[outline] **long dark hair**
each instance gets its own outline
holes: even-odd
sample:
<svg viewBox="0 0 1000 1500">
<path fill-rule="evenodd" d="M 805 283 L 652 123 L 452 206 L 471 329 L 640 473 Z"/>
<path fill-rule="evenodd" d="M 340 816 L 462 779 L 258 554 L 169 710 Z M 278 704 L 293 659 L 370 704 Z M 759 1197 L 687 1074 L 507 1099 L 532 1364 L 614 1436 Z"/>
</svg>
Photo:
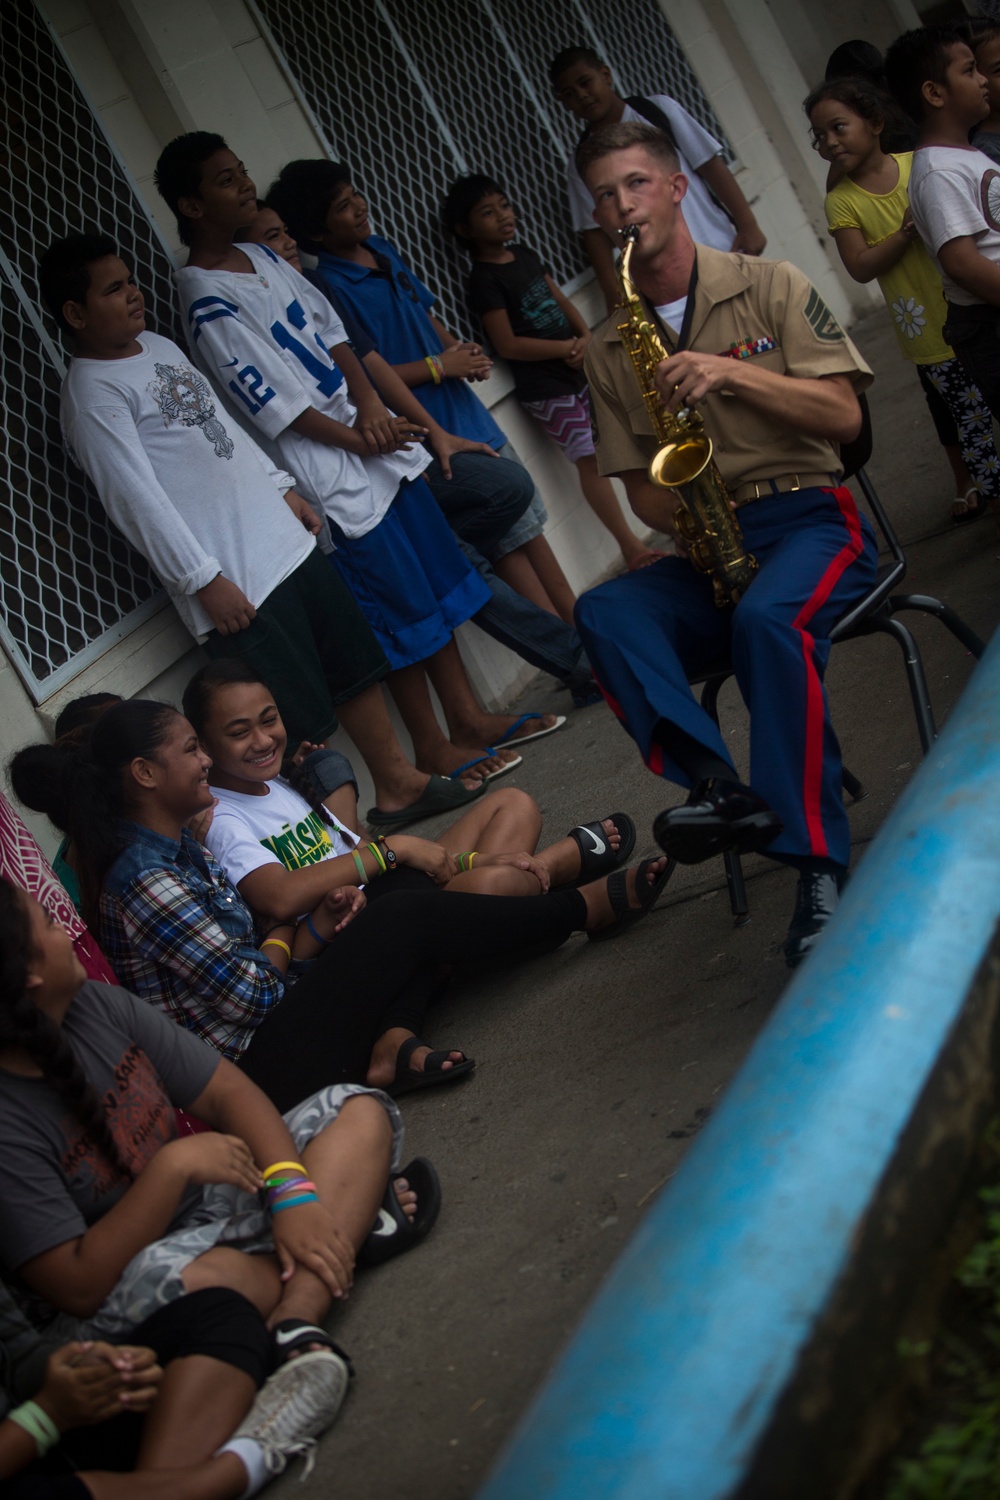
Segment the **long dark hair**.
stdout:
<svg viewBox="0 0 1000 1500">
<path fill-rule="evenodd" d="M 204 733 L 215 694 L 221 688 L 232 685 L 248 685 L 261 686 L 274 697 L 269 684 L 249 662 L 239 658 L 218 658 L 210 661 L 195 673 L 184 690 L 182 701 L 183 712 L 204 742 Z M 295 764 L 287 746 L 281 768 L 281 776 L 308 804 L 313 811 L 329 826 L 335 826 L 315 784 L 302 767 Z"/>
<path fill-rule="evenodd" d="M 26 805 L 47 814 L 56 826 L 67 834 L 73 846 L 81 893 L 81 916 L 94 933 L 98 931 L 100 894 L 109 869 L 125 845 L 119 821 L 128 813 L 126 770 L 135 758 L 154 759 L 178 710 L 170 705 L 149 700 L 125 700 L 109 708 L 94 721 L 88 732 L 74 733 L 53 745 L 39 744 L 17 753 L 9 768 L 14 791 Z"/>
<path fill-rule="evenodd" d="M 42 1071 L 45 1080 L 81 1124 L 85 1135 L 117 1171 L 131 1181 L 133 1174 L 115 1142 L 102 1101 L 91 1084 L 59 1026 L 33 1004 L 27 982 L 32 950 L 30 920 L 24 892 L 10 882 L 0 877 L 0 1048 L 22 1048 Z"/>
<path fill-rule="evenodd" d="M 16 796 L 24 806 L 45 814 L 60 832 L 68 835 L 73 797 L 71 767 L 81 747 L 87 743 L 94 722 L 112 706 L 122 701 L 121 696 L 111 693 L 96 693 L 73 699 L 60 713 L 55 724 L 55 746 L 45 743 L 30 745 L 16 752 L 8 766 L 9 779 Z M 56 756 L 52 754 L 53 748 L 66 753 Z"/>
</svg>

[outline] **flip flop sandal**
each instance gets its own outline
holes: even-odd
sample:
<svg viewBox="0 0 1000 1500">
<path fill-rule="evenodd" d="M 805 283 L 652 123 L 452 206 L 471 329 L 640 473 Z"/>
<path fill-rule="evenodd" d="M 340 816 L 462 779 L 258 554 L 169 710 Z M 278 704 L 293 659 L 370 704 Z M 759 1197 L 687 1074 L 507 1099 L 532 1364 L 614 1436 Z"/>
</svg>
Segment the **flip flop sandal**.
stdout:
<svg viewBox="0 0 1000 1500">
<path fill-rule="evenodd" d="M 496 740 L 496 746 L 500 747 L 513 741 L 519 745 L 548 735 L 556 731 L 566 723 L 566 715 L 556 715 L 556 723 L 526 735 L 516 735 L 517 730 L 526 723 L 535 719 L 541 721 L 544 716 L 536 712 L 527 712 L 519 717 L 509 728 L 505 733 Z"/>
<path fill-rule="evenodd" d="M 392 1174 L 375 1225 L 358 1252 L 356 1265 L 367 1267 L 377 1266 L 389 1259 L 414 1247 L 428 1235 L 439 1215 L 441 1204 L 441 1191 L 439 1178 L 432 1164 L 426 1158 L 417 1157 L 399 1172 Z M 394 1185 L 399 1176 L 405 1178 L 417 1195 L 417 1212 L 412 1222 L 405 1214 L 396 1195 Z"/>
<path fill-rule="evenodd" d="M 376 805 L 367 811 L 365 821 L 370 830 L 384 832 L 397 831 L 413 823 L 440 813 L 454 810 L 464 806 L 482 794 L 483 782 L 470 790 L 459 782 L 440 775 L 431 775 L 423 794 L 416 802 L 398 811 L 383 812 Z"/>
<path fill-rule="evenodd" d="M 354 1368 L 349 1356 L 330 1336 L 323 1328 L 299 1318 L 287 1318 L 274 1325 L 270 1330 L 270 1349 L 272 1370 L 288 1363 L 294 1354 L 310 1345 L 319 1344 L 345 1362 L 350 1376 L 354 1376 Z"/>
<path fill-rule="evenodd" d="M 430 1052 L 422 1070 L 411 1068 L 409 1062 L 415 1050 L 426 1045 L 419 1037 L 411 1037 L 402 1043 L 397 1053 L 394 1080 L 382 1091 L 395 1098 L 410 1092 L 447 1083 L 473 1071 L 476 1065 L 474 1060 L 464 1056 L 462 1062 L 456 1062 L 448 1069 L 443 1069 L 443 1063 L 450 1060 L 450 1051 L 440 1050 Z"/>
<path fill-rule="evenodd" d="M 608 892 L 613 911 L 617 914 L 617 922 L 611 926 L 588 933 L 588 937 L 591 942 L 607 941 L 618 937 L 629 928 L 649 914 L 676 867 L 676 860 L 669 859 L 663 871 L 651 884 L 644 878 L 650 865 L 655 863 L 657 856 L 641 861 L 636 868 L 636 891 L 641 903 L 638 908 L 630 907 L 627 886 L 627 871 L 617 870 L 608 876 Z"/>
<path fill-rule="evenodd" d="M 966 508 L 957 514 L 950 512 L 950 519 L 957 524 L 962 524 L 979 518 L 984 512 L 986 508 L 983 503 L 981 493 L 977 485 L 973 485 L 961 496 L 957 495 L 951 504 L 962 503 Z M 977 503 L 973 505 L 970 499 L 975 495 Z"/>
<path fill-rule="evenodd" d="M 580 850 L 581 859 L 580 872 L 575 883 L 582 884 L 600 878 L 626 862 L 635 846 L 636 830 L 633 821 L 624 813 L 617 812 L 609 815 L 618 830 L 621 840 L 620 847 L 616 851 L 608 840 L 608 836 L 600 821 L 578 826 L 571 829 L 567 836 L 574 839 Z"/>
<path fill-rule="evenodd" d="M 450 774 L 450 779 L 456 779 L 472 768 L 496 757 L 497 752 L 495 747 L 486 747 L 484 753 L 460 766 Z M 483 776 L 479 785 L 484 786 L 486 782 L 508 773 L 523 762 L 523 757 L 516 756 L 499 767 Z"/>
</svg>

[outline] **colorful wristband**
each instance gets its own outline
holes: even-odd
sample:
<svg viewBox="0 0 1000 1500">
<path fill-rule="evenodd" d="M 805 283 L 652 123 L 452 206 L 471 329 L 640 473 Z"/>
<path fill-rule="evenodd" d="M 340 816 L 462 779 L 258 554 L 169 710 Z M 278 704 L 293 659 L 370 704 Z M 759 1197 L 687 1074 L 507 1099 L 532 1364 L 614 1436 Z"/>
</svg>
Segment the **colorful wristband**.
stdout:
<svg viewBox="0 0 1000 1500">
<path fill-rule="evenodd" d="M 363 884 L 368 883 L 370 878 L 365 870 L 362 859 L 356 848 L 351 851 L 360 879 Z"/>
<path fill-rule="evenodd" d="M 319 1199 L 317 1193 L 307 1193 L 288 1199 L 270 1207 L 271 1216 L 289 1207 L 312 1203 L 318 1203 Z"/>
<path fill-rule="evenodd" d="M 377 844 L 373 843 L 369 843 L 365 846 L 369 852 L 371 852 L 377 863 L 382 874 L 386 874 L 387 868 L 385 860 Z"/>
<path fill-rule="evenodd" d="M 309 933 L 313 938 L 317 942 L 322 946 L 327 946 L 331 940 L 323 937 L 317 930 L 310 916 L 308 913 L 305 917 L 305 924 Z"/>
<path fill-rule="evenodd" d="M 8 1419 L 18 1425 L 31 1436 L 36 1445 L 38 1457 L 42 1457 L 60 1441 L 61 1434 L 49 1415 L 34 1401 L 28 1401 L 7 1413 Z"/>
<path fill-rule="evenodd" d="M 290 961 L 292 956 L 291 949 L 288 943 L 281 939 L 265 938 L 260 945 L 262 951 L 265 946 L 277 946 L 282 949 Z"/>
<path fill-rule="evenodd" d="M 304 1177 L 306 1174 L 306 1169 L 301 1163 L 289 1161 L 279 1161 L 266 1168 L 261 1174 L 262 1178 L 266 1181 L 271 1175 L 279 1171 L 286 1170 L 294 1170 L 300 1172 Z"/>
<path fill-rule="evenodd" d="M 435 385 L 441 385 L 444 373 L 443 366 L 438 356 L 427 355 L 424 360 L 428 367 Z"/>
</svg>

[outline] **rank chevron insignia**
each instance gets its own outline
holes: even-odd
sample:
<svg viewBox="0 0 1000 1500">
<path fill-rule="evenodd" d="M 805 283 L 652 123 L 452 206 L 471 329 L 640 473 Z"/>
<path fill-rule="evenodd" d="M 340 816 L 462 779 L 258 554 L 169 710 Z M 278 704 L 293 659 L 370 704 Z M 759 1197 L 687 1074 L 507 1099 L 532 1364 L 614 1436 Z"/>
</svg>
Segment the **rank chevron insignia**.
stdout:
<svg viewBox="0 0 1000 1500">
<path fill-rule="evenodd" d="M 815 288 L 811 288 L 804 312 L 806 320 L 812 328 L 817 338 L 825 342 L 838 342 L 843 340 L 844 336 L 842 329 L 826 303 Z"/>
</svg>

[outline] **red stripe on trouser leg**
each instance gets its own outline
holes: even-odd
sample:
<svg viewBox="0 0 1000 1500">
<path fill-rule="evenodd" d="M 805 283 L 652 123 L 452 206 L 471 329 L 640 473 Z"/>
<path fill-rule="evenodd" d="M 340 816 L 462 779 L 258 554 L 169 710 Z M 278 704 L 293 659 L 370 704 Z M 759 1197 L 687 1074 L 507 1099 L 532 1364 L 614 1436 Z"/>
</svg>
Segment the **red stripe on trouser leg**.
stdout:
<svg viewBox="0 0 1000 1500">
<path fill-rule="evenodd" d="M 859 512 L 850 491 L 842 487 L 829 492 L 834 496 L 848 531 L 849 540 L 824 571 L 817 585 L 793 622 L 793 626 L 800 634 L 806 678 L 806 719 L 802 794 L 805 818 L 810 840 L 810 852 L 817 857 L 827 857 L 828 847 L 822 820 L 823 747 L 824 729 L 824 698 L 822 682 L 814 658 L 814 639 L 806 627 L 820 607 L 827 601 L 846 570 L 860 555 L 863 549 L 863 537 Z"/>
<path fill-rule="evenodd" d="M 625 714 L 620 704 L 601 682 L 592 668 L 593 678 L 609 707 L 620 723 L 628 730 L 628 726 Z M 650 747 L 650 755 L 643 757 L 647 767 L 659 776 L 663 776 L 663 750 L 659 744 L 655 743 Z"/>
</svg>

